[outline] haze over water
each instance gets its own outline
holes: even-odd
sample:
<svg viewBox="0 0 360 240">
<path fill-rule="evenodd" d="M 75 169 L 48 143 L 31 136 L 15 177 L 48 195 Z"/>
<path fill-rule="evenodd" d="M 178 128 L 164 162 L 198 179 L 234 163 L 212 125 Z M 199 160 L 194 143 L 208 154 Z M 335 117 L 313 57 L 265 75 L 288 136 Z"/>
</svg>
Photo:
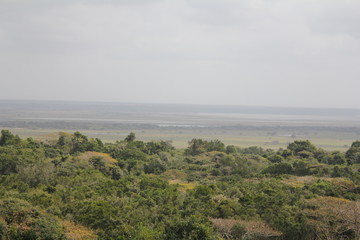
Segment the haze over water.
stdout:
<svg viewBox="0 0 360 240">
<path fill-rule="evenodd" d="M 187 127 L 196 126 L 200 127 L 211 126 L 244 125 L 277 125 L 306 126 L 310 125 L 319 126 L 360 126 L 360 110 L 354 109 L 326 109 L 304 108 L 257 107 L 249 106 L 203 105 L 165 104 L 117 103 L 79 102 L 51 101 L 0 101 L 0 102 L 1 119 L 9 121 L 74 121 L 97 122 L 106 122 L 140 124 L 151 124 L 164 127 L 168 126 Z"/>
</svg>

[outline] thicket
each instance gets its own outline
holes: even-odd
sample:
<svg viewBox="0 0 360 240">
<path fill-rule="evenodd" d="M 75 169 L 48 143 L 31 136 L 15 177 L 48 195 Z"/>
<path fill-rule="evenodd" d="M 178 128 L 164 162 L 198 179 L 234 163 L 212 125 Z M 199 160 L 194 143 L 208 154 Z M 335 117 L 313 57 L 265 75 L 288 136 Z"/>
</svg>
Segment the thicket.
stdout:
<svg viewBox="0 0 360 240">
<path fill-rule="evenodd" d="M 137 140 L 133 132 L 124 139 L 113 143 L 104 143 L 100 140 L 90 138 L 80 133 L 59 133 L 56 140 L 38 141 L 31 138 L 23 139 L 6 130 L 2 130 L 0 140 L 0 239 L 47 239 L 133 239 L 137 240 L 166 239 L 343 239 L 360 239 L 360 171 L 360 142 L 356 140 L 346 152 L 322 150 L 306 140 L 293 141 L 286 149 L 273 150 L 256 147 L 242 148 L 235 146 L 227 146 L 219 140 L 192 139 L 187 149 L 176 149 L 167 141 L 155 141 L 145 142 Z"/>
</svg>

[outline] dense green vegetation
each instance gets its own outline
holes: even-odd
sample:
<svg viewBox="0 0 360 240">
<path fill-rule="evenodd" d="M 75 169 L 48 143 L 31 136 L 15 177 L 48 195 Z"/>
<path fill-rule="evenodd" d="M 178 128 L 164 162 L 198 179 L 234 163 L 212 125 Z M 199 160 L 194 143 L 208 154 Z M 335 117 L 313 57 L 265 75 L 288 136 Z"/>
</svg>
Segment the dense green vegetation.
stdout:
<svg viewBox="0 0 360 240">
<path fill-rule="evenodd" d="M 124 139 L 111 144 L 87 137 L 79 132 L 58 134 L 57 140 L 37 141 L 31 138 L 21 139 L 7 130 L 2 130 L 0 140 L 0 239 L 133 239 L 137 240 L 168 239 L 358 239 L 360 235 L 360 142 L 356 140 L 346 152 L 335 151 L 331 152 L 318 148 L 308 141 L 294 141 L 285 149 L 272 150 L 255 147 L 242 148 L 225 144 L 218 140 L 191 139 L 187 149 L 175 149 L 169 141 L 137 141 L 135 134 L 131 133 Z"/>
</svg>

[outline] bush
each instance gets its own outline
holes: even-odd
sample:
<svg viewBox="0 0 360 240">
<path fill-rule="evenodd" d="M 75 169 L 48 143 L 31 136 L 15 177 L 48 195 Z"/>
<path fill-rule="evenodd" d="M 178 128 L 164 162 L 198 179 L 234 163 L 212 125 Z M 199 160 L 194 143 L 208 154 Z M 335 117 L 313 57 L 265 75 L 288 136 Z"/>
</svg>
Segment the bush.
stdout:
<svg viewBox="0 0 360 240">
<path fill-rule="evenodd" d="M 239 240 L 243 238 L 243 237 L 246 233 L 246 229 L 245 226 L 239 223 L 235 223 L 232 227 L 231 230 L 231 234 L 234 240 L 235 239 L 239 239 Z"/>
<path fill-rule="evenodd" d="M 19 199 L 10 198 L 0 201 L 0 216 L 6 221 L 0 224 L 0 235 L 3 239 L 44 240 L 60 240 L 65 239 L 65 236 L 62 227 L 57 220 L 53 217 L 42 212 L 35 208 L 29 203 L 25 201 Z"/>
<path fill-rule="evenodd" d="M 287 163 L 276 163 L 278 164 L 274 164 L 263 170 L 263 173 L 266 174 L 276 175 L 285 174 L 291 174 L 295 171 L 294 170 L 291 164 Z"/>
<path fill-rule="evenodd" d="M 164 239 L 167 240 L 181 239 L 192 240 L 213 240 L 218 239 L 215 234 L 211 224 L 209 220 L 201 218 L 197 216 L 191 216 L 184 219 L 180 219 L 169 221 L 165 226 L 165 230 Z"/>
</svg>

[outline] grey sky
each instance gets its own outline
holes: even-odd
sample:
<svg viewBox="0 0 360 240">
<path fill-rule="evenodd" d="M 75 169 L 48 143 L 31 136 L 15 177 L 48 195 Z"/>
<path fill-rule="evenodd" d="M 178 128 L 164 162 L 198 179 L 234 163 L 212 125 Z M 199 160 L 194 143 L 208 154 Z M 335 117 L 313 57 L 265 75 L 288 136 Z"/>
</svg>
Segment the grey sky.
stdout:
<svg viewBox="0 0 360 240">
<path fill-rule="evenodd" d="M 143 0 L 86 0 L 81 1 L 59 0 L 0 0 L 0 73 L 1 99 L 39 99 L 97 101 L 180 103 L 313 107 L 335 107 L 360 108 L 359 94 L 360 84 L 360 1 L 356 0 Z"/>
</svg>

